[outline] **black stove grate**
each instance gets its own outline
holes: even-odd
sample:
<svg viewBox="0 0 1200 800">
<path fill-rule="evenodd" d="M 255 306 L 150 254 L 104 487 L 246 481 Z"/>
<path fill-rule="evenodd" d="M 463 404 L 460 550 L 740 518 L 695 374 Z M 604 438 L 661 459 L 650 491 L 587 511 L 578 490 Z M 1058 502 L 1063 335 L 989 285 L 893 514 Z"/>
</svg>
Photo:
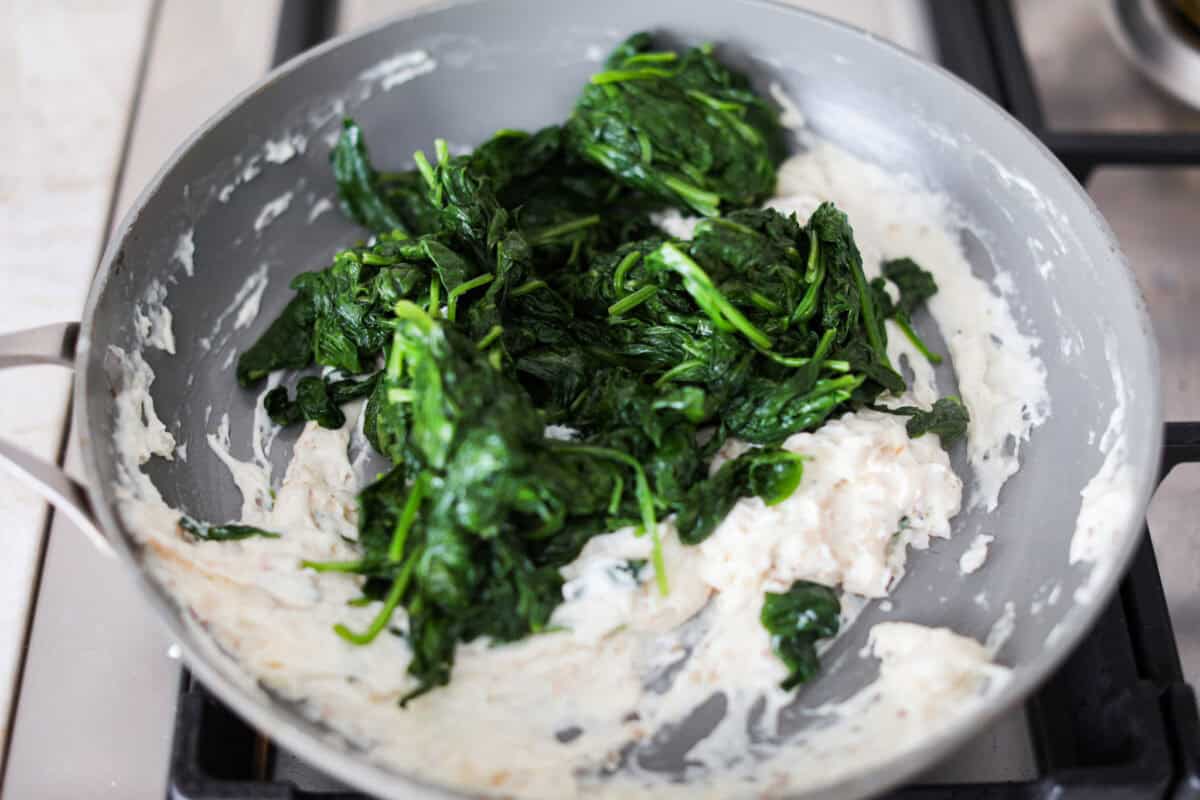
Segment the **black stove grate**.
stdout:
<svg viewBox="0 0 1200 800">
<path fill-rule="evenodd" d="M 1171 797 L 1175 800 L 1200 800 L 1200 722 L 1195 695 L 1184 680 L 1156 560 L 1147 530 L 1128 576 L 1099 623 L 1051 680 L 1028 701 L 1026 712 L 1040 776 L 1030 781 L 908 786 L 892 793 L 894 800 L 1015 800 L 1091 798 L 1130 800 Z M 1200 134 L 1075 132 L 1051 130 L 1046 125 L 1009 0 L 928 0 L 942 63 L 1002 105 L 1044 141 L 1082 183 L 1101 165 L 1200 166 Z M 370 800 L 354 792 L 305 791 L 286 781 L 271 779 L 276 748 L 185 674 L 178 709 L 168 792 L 169 800 Z M 337 13 L 335 0 L 284 0 L 274 59 L 281 62 L 332 35 Z M 1167 423 L 1160 481 L 1177 464 L 1200 462 L 1200 421 Z"/>
<path fill-rule="evenodd" d="M 1200 133 L 1176 132 L 1133 133 L 1060 131 L 1046 125 L 1029 63 L 1024 51 L 1010 0 L 927 0 L 942 65 L 959 75 L 1005 108 L 1042 140 L 1080 181 L 1084 182 L 1099 166 L 1200 166 Z"/>
</svg>

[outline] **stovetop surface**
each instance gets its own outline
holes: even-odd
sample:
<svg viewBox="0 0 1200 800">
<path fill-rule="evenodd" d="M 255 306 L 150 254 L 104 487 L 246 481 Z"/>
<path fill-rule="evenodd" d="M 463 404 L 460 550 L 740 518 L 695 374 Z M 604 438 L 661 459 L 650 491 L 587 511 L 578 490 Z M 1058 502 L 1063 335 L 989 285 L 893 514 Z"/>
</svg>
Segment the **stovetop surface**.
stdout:
<svg viewBox="0 0 1200 800">
<path fill-rule="evenodd" d="M 62 768 L 97 777 L 84 797 L 161 797 L 170 783 L 179 798 L 325 798 L 344 788 L 284 751 L 271 748 L 186 678 L 180 695 L 180 671 L 165 639 L 137 627 L 153 624 L 119 574 L 81 556 L 61 519 L 52 531 L 5 779 L 7 797 L 38 797 L 43 776 Z M 921 780 L 905 797 L 1037 797 L 1060 793 L 1120 797 L 1157 796 L 1169 780 L 1162 771 L 1195 771 L 1195 704 L 1177 680 L 1200 684 L 1200 595 L 1194 584 L 1200 569 L 1200 543 L 1193 510 L 1200 508 L 1200 469 L 1193 464 L 1177 468 L 1157 492 L 1149 520 L 1159 567 L 1144 547 L 1132 578 L 1088 642 L 1027 708 L 1011 713 Z M 1144 291 L 1162 351 L 1167 419 L 1200 419 L 1200 314 L 1200 273 L 1193 254 L 1200 252 L 1200 151 L 1189 167 L 1097 166 L 1085 183 L 1116 233 Z M 1104 28 L 1098 0 L 1016 0 L 1014 18 L 1037 88 L 1044 127 L 1052 133 L 1200 131 L 1200 112 L 1181 105 L 1147 83 L 1122 59 Z M 919 0 L 822 0 L 797 3 L 867 28 L 930 57 L 962 47 L 961 15 L 970 2 L 935 0 L 930 16 Z M 418 5 L 411 0 L 343 0 L 334 20 L 339 33 Z M 304 0 L 282 0 L 280 56 L 315 34 L 294 17 Z M 1172 615 L 1183 675 L 1174 672 L 1169 624 L 1164 628 L 1163 591 Z M 107 607 L 79 609 L 81 586 L 90 597 L 109 598 Z M 115 761 L 128 765 L 119 780 L 106 780 Z"/>
</svg>

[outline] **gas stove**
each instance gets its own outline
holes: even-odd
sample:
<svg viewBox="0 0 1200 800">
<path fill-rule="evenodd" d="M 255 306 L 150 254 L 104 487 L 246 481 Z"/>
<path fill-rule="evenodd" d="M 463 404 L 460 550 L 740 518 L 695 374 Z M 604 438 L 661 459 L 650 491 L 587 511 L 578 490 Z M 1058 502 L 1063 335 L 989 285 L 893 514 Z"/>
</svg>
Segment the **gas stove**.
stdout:
<svg viewBox="0 0 1200 800">
<path fill-rule="evenodd" d="M 1167 419 L 1200 419 L 1200 316 L 1200 272 L 1193 260 L 1200 247 L 1200 113 L 1159 90 L 1124 58 L 1117 43 L 1122 7 L 1143 0 L 934 0 L 905 2 L 798 2 L 868 28 L 940 62 L 998 102 L 1040 137 L 1088 189 L 1117 234 L 1146 295 L 1162 351 Z M 1200 683 L 1200 540 L 1195 521 L 1200 499 L 1200 422 L 1170 422 L 1167 427 L 1158 491 L 1139 553 L 1119 592 L 1093 631 L 1052 679 L 1027 702 L 920 779 L 890 795 L 905 799 L 1087 797 L 1127 798 L 1200 797 L 1200 717 L 1190 684 Z M 149 770 L 172 800 L 367 800 L 256 733 L 181 669 L 156 665 L 145 702 L 161 702 L 163 710 L 127 747 L 144 746 Z M 329 2 L 283 0 L 273 60 L 278 63 L 330 36 L 398 9 L 397 3 Z M 30 702 L 54 709 L 55 697 L 26 688 L 14 736 L 5 788 L 36 787 L 38 770 L 53 769 L 53 755 L 42 755 L 49 726 L 27 721 Z M 68 624 L 40 605 L 34 627 Z M 94 796 L 124 797 L 119 787 L 105 787 Z M 25 671 L 38 670 L 36 647 Z M 63 672 L 43 655 L 42 666 Z"/>
</svg>

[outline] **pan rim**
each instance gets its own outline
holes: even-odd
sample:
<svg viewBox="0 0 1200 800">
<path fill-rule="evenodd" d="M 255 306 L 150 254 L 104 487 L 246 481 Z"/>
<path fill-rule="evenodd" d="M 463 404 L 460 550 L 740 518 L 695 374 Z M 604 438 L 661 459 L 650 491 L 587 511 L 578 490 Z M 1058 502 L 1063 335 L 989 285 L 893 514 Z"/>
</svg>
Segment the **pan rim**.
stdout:
<svg viewBox="0 0 1200 800">
<path fill-rule="evenodd" d="M 316 725 L 274 699 L 268 703 L 219 671 L 192 641 L 179 607 L 143 568 L 110 492 L 100 484 L 100 456 L 89 435 L 87 420 L 88 370 L 96 311 L 131 229 L 168 175 L 195 144 L 253 98 L 305 64 L 387 28 L 453 8 L 523 2 L 519 0 L 445 0 L 412 12 L 396 14 L 361 30 L 336 36 L 275 68 L 216 111 L 174 150 L 135 200 L 110 239 L 88 291 L 82 319 L 73 396 L 73 428 L 83 457 L 87 491 L 101 527 L 123 559 L 131 561 L 139 588 L 183 650 L 187 667 L 220 699 L 296 754 L 355 786 L 386 796 L 413 796 L 457 798 L 469 795 L 384 767 L 348 749 L 333 746 L 303 724 Z M 1092 199 L 1061 162 L 1032 132 L 992 99 L 944 67 L 862 29 L 777 0 L 733 0 L 738 4 L 757 6 L 807 18 L 810 24 L 824 25 L 855 36 L 920 70 L 925 78 L 982 103 L 996 121 L 1022 137 L 1051 171 L 1041 183 L 1066 181 L 1068 189 L 1081 204 L 1118 267 L 1141 330 L 1141 356 L 1154 380 L 1143 388 L 1155 423 L 1150 441 L 1143 440 L 1139 463 L 1130 463 L 1135 470 L 1136 500 L 1119 529 L 1123 534 L 1120 548 L 1114 548 L 1110 567 L 1097 583 L 1091 602 L 1075 604 L 1062 621 L 1055 645 L 1014 671 L 1011 681 L 976 708 L 913 748 L 795 796 L 814 797 L 874 794 L 913 778 L 1020 703 L 1055 672 L 1097 622 L 1127 572 L 1142 538 L 1138 530 L 1157 484 L 1157 461 L 1162 448 L 1163 422 L 1159 352 L 1144 297 L 1111 229 Z"/>
</svg>

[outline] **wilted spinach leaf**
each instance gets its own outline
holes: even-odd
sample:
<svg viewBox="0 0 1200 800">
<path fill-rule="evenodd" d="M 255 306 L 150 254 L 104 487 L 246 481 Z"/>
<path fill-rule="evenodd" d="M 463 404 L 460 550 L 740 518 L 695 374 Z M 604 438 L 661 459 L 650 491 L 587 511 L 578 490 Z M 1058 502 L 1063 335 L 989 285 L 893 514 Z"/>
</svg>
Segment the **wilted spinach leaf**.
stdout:
<svg viewBox="0 0 1200 800">
<path fill-rule="evenodd" d="M 278 425 L 285 426 L 308 420 L 316 420 L 323 428 L 338 429 L 346 422 L 340 405 L 367 396 L 373 392 L 378 378 L 378 374 L 359 381 L 351 378 L 331 381 L 313 376 L 302 377 L 297 384 L 294 400 L 289 400 L 286 387 L 279 386 L 267 393 L 263 400 L 265 409 L 273 422 Z"/>
<path fill-rule="evenodd" d="M 709 537 L 738 500 L 744 497 L 759 497 L 769 506 L 787 499 L 799 485 L 803 472 L 803 456 L 785 450 L 765 448 L 751 450 L 723 464 L 713 476 L 693 484 L 679 507 L 676 522 L 679 538 L 686 544 L 697 544 Z"/>
<path fill-rule="evenodd" d="M 788 668 L 789 674 L 780 687 L 788 691 L 815 676 L 820 667 L 815 645 L 818 639 L 835 636 L 839 628 L 840 603 L 835 592 L 828 587 L 808 581 L 803 580 L 794 582 L 786 593 L 765 592 L 760 621 L 771 635 L 772 645 L 776 653 Z"/>
<path fill-rule="evenodd" d="M 270 372 L 280 369 L 303 369 L 312 362 L 312 348 L 313 324 L 316 318 L 315 308 L 310 298 L 304 295 L 298 295 L 290 301 L 281 314 L 269 327 L 256 343 L 239 355 L 236 368 L 236 376 L 240 385 L 248 388 L 266 377 Z"/>
<path fill-rule="evenodd" d="M 371 163 L 361 129 L 350 118 L 343 121 L 343 130 L 330 155 L 340 205 L 344 213 L 353 220 L 377 233 L 398 230 L 407 233 L 408 229 L 401 217 L 390 205 L 379 184 L 379 177 Z"/>
<path fill-rule="evenodd" d="M 280 538 L 280 534 L 271 532 L 252 526 L 240 524 L 213 525 L 195 520 L 186 516 L 181 516 L 177 525 L 197 539 L 208 541 L 235 541 L 253 537 L 274 538 Z"/>
<path fill-rule="evenodd" d="M 694 48 L 681 55 L 672 51 L 654 51 L 650 35 L 640 32 L 621 44 L 608 59 L 606 71 L 593 75 L 565 126 L 572 149 L 631 186 L 705 216 L 715 216 L 723 210 L 754 205 L 770 195 L 774 188 L 776 166 L 782 156 L 781 131 L 774 108 L 752 89 L 745 77 L 715 59 L 711 45 Z"/>
<path fill-rule="evenodd" d="M 940 364 L 943 358 L 930 350 L 913 329 L 911 315 L 939 290 L 932 275 L 910 259 L 905 258 L 883 262 L 883 277 L 874 279 L 871 284 L 876 297 L 881 304 L 881 317 L 894 319 L 906 337 L 931 363 Z M 885 278 L 895 284 L 899 291 L 899 298 L 894 304 L 884 288 Z"/>
<path fill-rule="evenodd" d="M 969 412 L 958 396 L 951 395 L 937 400 L 929 411 L 909 406 L 889 409 L 890 413 L 902 414 L 910 417 L 906 425 L 906 431 L 910 437 L 916 438 L 928 433 L 938 434 L 943 445 L 948 446 L 966 434 L 969 424 Z"/>
</svg>

